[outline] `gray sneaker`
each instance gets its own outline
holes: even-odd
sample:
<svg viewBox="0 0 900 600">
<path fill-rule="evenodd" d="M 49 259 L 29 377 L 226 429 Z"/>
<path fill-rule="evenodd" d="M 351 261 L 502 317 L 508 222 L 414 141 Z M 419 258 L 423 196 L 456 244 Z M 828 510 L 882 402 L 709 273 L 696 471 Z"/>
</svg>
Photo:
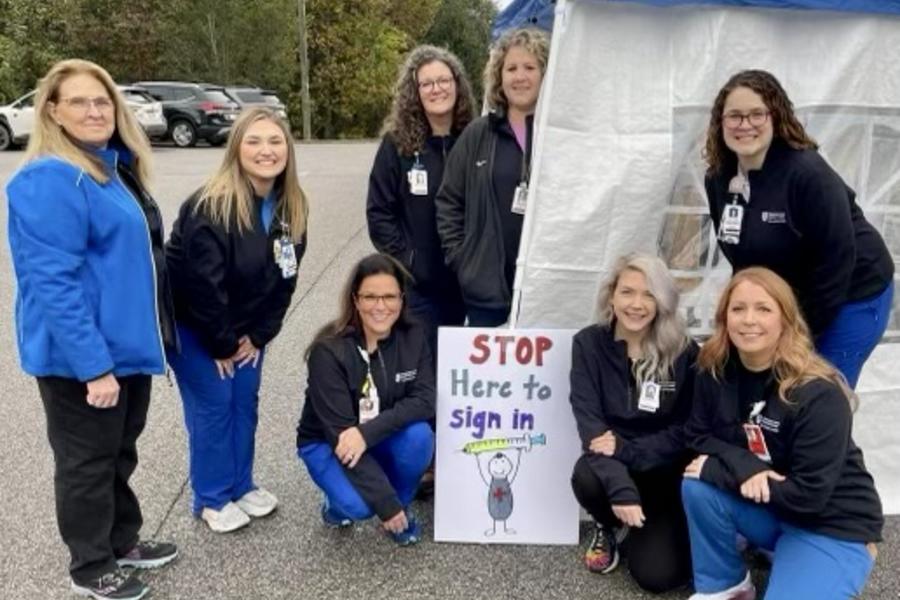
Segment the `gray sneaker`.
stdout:
<svg viewBox="0 0 900 600">
<path fill-rule="evenodd" d="M 134 574 L 120 568 L 93 579 L 80 583 L 72 579 L 71 588 L 74 593 L 80 596 L 93 598 L 99 600 L 138 600 L 142 598 L 149 592 L 149 588 L 137 578 Z"/>
<path fill-rule="evenodd" d="M 117 559 L 118 566 L 123 567 L 130 567 L 143 569 L 160 567 L 170 562 L 176 558 L 179 553 L 175 544 L 150 540 L 141 540 L 130 551 L 123 556 Z"/>
</svg>

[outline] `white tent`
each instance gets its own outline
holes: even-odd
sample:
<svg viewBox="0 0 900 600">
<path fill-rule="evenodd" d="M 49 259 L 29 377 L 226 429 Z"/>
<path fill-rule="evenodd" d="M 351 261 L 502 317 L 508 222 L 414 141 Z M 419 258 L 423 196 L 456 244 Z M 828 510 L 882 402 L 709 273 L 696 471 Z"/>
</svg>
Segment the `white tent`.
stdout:
<svg viewBox="0 0 900 600">
<path fill-rule="evenodd" d="M 773 72 L 785 86 L 800 117 L 825 156 L 855 190 L 868 219 L 881 231 L 896 261 L 900 263 L 900 37 L 900 1 L 826 2 L 822 0 L 729 0 L 719 2 L 558 0 L 550 59 L 538 110 L 531 187 L 516 277 L 513 322 L 518 327 L 581 327 L 592 320 L 599 281 L 618 255 L 635 250 L 661 253 L 677 277 L 684 292 L 682 304 L 694 332 L 708 333 L 714 302 L 731 269 L 718 252 L 708 218 L 703 183 L 704 166 L 700 153 L 711 102 L 726 78 L 740 69 L 761 68 Z M 896 299 L 887 337 L 867 364 L 858 389 L 863 403 L 855 418 L 855 436 L 873 472 L 887 512 L 900 513 L 900 335 L 900 298 Z M 834 11 L 733 5 L 833 5 Z"/>
</svg>

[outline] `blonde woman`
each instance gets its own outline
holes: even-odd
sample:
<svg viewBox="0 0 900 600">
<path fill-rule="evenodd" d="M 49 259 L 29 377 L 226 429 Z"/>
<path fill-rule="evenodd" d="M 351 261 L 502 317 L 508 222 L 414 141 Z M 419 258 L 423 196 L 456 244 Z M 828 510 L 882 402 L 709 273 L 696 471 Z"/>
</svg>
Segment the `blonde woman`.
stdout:
<svg viewBox="0 0 900 600">
<path fill-rule="evenodd" d="M 192 511 L 218 533 L 231 532 L 248 524 L 251 517 L 264 517 L 276 509 L 277 497 L 254 483 L 253 468 L 258 399 L 265 346 L 280 332 L 296 283 L 299 264 L 306 248 L 307 203 L 299 183 L 294 147 L 288 127 L 272 109 L 262 107 L 245 110 L 232 128 L 221 167 L 182 207 L 165 251 L 172 278 L 180 349 L 168 357 L 179 385 L 189 439 L 190 477 L 194 494 Z"/>
<path fill-rule="evenodd" d="M 40 83 L 35 102 L 36 126 L 25 155 L 25 164 L 8 183 L 10 248 L 17 280 L 17 340 L 23 371 L 36 377 L 47 420 L 47 431 L 55 462 L 55 489 L 58 527 L 71 555 L 70 570 L 72 590 L 85 597 L 137 600 L 149 590 L 134 574 L 119 567 L 159 567 L 175 558 L 178 550 L 171 544 L 139 540 L 142 517 L 139 503 L 128 482 L 137 464 L 136 442 L 145 424 L 151 389 L 151 375 L 164 372 L 165 348 L 174 346 L 174 325 L 163 251 L 163 224 L 158 208 L 147 191 L 151 148 L 108 73 L 96 64 L 81 60 L 65 60 L 54 65 Z"/>
<path fill-rule="evenodd" d="M 692 600 L 755 599 L 755 589 L 735 542 L 738 532 L 755 546 L 775 553 L 765 599 L 846 599 L 858 597 L 874 564 L 875 542 L 880 541 L 883 522 L 881 503 L 860 451 L 851 438 L 854 397 L 841 373 L 815 353 L 810 335 L 790 286 L 772 271 L 758 266 L 737 272 L 723 292 L 716 311 L 716 331 L 700 351 L 694 408 L 685 432 L 690 446 L 700 455 L 686 468 L 682 496 L 689 524 L 696 593 Z"/>
<path fill-rule="evenodd" d="M 679 298 L 675 283 L 661 259 L 649 255 L 633 254 L 620 258 L 600 291 L 598 322 L 583 329 L 574 337 L 570 400 L 585 452 L 573 468 L 572 484 L 577 500 L 595 519 L 594 535 L 583 560 L 588 570 L 609 574 L 619 563 L 618 542 L 630 527 L 628 560 L 629 572 L 641 587 L 657 594 L 686 584 L 690 576 L 688 534 L 680 499 L 681 474 L 688 459 L 682 428 L 690 413 L 694 380 L 694 365 L 698 350 L 677 313 Z"/>
<path fill-rule="evenodd" d="M 507 322 L 511 305 L 512 288 L 525 208 L 525 198 L 529 179 L 532 121 L 549 55 L 549 43 L 545 33 L 535 29 L 516 29 L 504 34 L 493 48 L 484 74 L 486 99 L 491 113 L 473 121 L 461 135 L 447 161 L 443 183 L 435 199 L 437 225 L 446 263 L 455 274 L 461 288 L 469 325 L 493 327 Z"/>
</svg>

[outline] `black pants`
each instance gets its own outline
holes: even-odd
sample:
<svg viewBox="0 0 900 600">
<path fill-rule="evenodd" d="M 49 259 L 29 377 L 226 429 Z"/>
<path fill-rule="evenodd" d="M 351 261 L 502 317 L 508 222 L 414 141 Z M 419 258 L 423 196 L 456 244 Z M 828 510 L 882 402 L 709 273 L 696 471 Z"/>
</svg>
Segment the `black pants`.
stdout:
<svg viewBox="0 0 900 600">
<path fill-rule="evenodd" d="M 691 573 L 690 547 L 687 526 L 680 495 L 683 465 L 679 465 L 643 472 L 629 471 L 641 497 L 641 504 L 646 520 L 642 528 L 631 528 L 627 541 L 628 567 L 633 578 L 643 589 L 655 593 L 661 593 L 685 585 L 690 581 Z M 592 516 L 597 522 L 609 527 L 622 525 L 614 514 L 600 478 L 594 472 L 586 456 L 582 456 L 576 463 L 572 477 L 573 490 L 578 501 Z"/>
<path fill-rule="evenodd" d="M 61 535 L 71 554 L 70 572 L 74 581 L 83 582 L 116 568 L 116 558 L 125 555 L 137 542 L 142 519 L 139 503 L 128 482 L 138 463 L 136 442 L 144 427 L 150 398 L 151 378 L 145 375 L 118 378 L 121 389 L 117 406 L 106 409 L 94 408 L 86 403 L 87 385 L 74 379 L 54 377 L 38 377 L 38 386 L 47 417 L 47 431 L 55 462 L 54 478 L 57 520 Z"/>
</svg>

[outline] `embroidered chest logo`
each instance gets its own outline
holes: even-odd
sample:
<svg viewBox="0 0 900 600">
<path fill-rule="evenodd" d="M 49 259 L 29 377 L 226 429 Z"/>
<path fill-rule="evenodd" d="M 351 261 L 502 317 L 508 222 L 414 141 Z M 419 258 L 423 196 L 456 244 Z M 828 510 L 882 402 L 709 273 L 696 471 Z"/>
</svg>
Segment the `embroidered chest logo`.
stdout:
<svg viewBox="0 0 900 600">
<path fill-rule="evenodd" d="M 760 415 L 757 420 L 757 424 L 758 424 L 760 428 L 774 433 L 779 433 L 780 429 L 781 422 L 762 415 Z"/>
<path fill-rule="evenodd" d="M 762 221 L 771 224 L 782 224 L 786 223 L 786 212 L 763 211 L 761 214 Z"/>
<path fill-rule="evenodd" d="M 416 379 L 417 373 L 417 369 L 407 370 L 409 371 L 400 372 L 396 373 L 395 378 L 395 382 L 398 383 L 413 381 Z"/>
</svg>

